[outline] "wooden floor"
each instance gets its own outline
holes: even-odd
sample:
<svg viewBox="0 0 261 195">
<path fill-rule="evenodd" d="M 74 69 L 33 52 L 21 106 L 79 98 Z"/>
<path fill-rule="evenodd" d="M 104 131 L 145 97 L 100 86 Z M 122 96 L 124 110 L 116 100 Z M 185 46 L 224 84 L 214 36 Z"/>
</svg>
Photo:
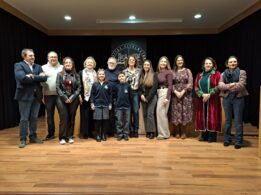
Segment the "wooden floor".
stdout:
<svg viewBox="0 0 261 195">
<path fill-rule="evenodd" d="M 196 138 L 192 138 L 184 140 L 180 140 L 173 138 L 166 140 L 148 140 L 143 136 L 137 139 L 132 139 L 128 141 L 118 141 L 111 137 L 107 142 L 98 143 L 91 139 L 86 140 L 76 139 L 74 144 L 59 145 L 57 139 L 46 142 L 41 145 L 33 144 L 29 144 L 23 149 L 18 148 L 19 139 L 18 134 L 18 127 L 0 131 L 0 194 L 114 194 L 118 195 L 159 194 L 219 194 L 226 195 L 237 194 L 242 195 L 257 194 L 261 194 L 261 160 L 257 158 L 258 137 L 254 136 L 245 136 L 245 147 L 239 150 L 235 150 L 233 146 L 227 147 L 223 147 L 222 142 L 214 143 L 206 143 L 198 142 Z M 44 119 L 40 122 L 39 135 L 43 137 L 45 133 Z"/>
</svg>

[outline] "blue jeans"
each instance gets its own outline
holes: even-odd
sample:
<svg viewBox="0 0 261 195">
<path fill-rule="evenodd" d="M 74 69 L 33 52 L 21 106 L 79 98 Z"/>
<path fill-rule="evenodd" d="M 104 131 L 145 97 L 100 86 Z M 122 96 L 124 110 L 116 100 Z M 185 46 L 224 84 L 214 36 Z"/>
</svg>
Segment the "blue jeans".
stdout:
<svg viewBox="0 0 261 195">
<path fill-rule="evenodd" d="M 139 125 L 139 95 L 138 91 L 132 91 L 132 101 L 131 116 L 132 116 L 130 120 L 130 131 L 134 133 L 138 133 Z"/>
<path fill-rule="evenodd" d="M 48 133 L 48 135 L 54 135 L 55 131 L 55 127 L 54 118 L 55 107 L 57 104 L 57 95 L 47 95 L 49 96 L 45 96 L 45 106 L 47 114 Z"/>
<path fill-rule="evenodd" d="M 37 123 L 38 115 L 41 103 L 38 99 L 34 98 L 33 100 L 27 101 L 18 101 L 19 106 L 20 118 L 20 140 L 26 140 L 26 139 L 28 135 L 28 126 L 30 131 L 29 137 L 31 138 L 33 138 L 37 137 L 36 130 L 37 132 Z"/>
<path fill-rule="evenodd" d="M 235 99 L 227 98 L 223 98 L 223 106 L 225 113 L 226 121 L 225 119 L 224 134 L 224 142 L 230 143 L 231 142 L 232 142 L 231 130 L 232 120 L 232 112 L 234 113 L 235 129 L 236 129 L 235 140 L 235 144 L 241 146 L 243 143 L 243 119 L 244 101 L 244 97 L 240 97 L 242 98 L 233 98 Z"/>
</svg>

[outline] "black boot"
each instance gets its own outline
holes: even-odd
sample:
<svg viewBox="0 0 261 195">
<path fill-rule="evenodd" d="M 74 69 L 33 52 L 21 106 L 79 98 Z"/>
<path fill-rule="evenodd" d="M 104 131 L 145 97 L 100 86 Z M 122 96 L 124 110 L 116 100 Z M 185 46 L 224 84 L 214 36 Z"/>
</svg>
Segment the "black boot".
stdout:
<svg viewBox="0 0 261 195">
<path fill-rule="evenodd" d="M 107 140 L 107 136 L 105 131 L 103 131 L 102 134 L 101 138 L 104 142 L 105 141 Z"/>
<path fill-rule="evenodd" d="M 96 135 L 96 140 L 97 142 L 101 142 L 101 130 L 99 130 L 101 129 L 97 130 Z"/>
<path fill-rule="evenodd" d="M 199 141 L 208 141 L 208 131 L 203 131 L 202 130 L 201 135 L 199 139 Z"/>
<path fill-rule="evenodd" d="M 216 132 L 209 132 L 208 139 L 208 141 L 209 143 L 216 142 L 217 136 Z"/>
<path fill-rule="evenodd" d="M 154 139 L 155 136 L 154 133 L 150 133 L 149 138 L 150 139 Z"/>
</svg>

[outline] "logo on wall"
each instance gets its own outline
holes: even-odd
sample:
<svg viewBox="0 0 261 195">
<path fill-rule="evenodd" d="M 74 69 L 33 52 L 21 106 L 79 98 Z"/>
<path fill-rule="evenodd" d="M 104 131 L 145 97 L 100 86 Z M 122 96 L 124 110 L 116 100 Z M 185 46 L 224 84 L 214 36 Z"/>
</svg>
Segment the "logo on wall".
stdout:
<svg viewBox="0 0 261 195">
<path fill-rule="evenodd" d="M 139 65 L 137 66 L 142 67 L 143 63 L 146 59 L 146 46 L 145 42 L 144 42 L 131 41 L 127 42 L 119 44 L 114 44 L 114 47 L 112 47 L 112 53 L 111 55 L 116 58 L 118 62 L 118 66 L 125 67 L 125 63 L 129 55 L 135 55 L 138 60 L 139 64 Z"/>
</svg>

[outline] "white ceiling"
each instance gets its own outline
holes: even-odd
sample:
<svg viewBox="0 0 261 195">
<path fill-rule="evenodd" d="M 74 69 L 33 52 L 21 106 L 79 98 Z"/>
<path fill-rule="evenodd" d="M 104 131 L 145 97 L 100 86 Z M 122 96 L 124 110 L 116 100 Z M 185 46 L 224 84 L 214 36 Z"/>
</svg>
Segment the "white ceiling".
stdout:
<svg viewBox="0 0 261 195">
<path fill-rule="evenodd" d="M 15 8 L 48 30 L 123 30 L 174 29 L 209 29 L 218 28 L 244 11 L 259 1 L 260 0 L 130 0 L 48 0 L 3 0 L 8 4 Z M 132 24 L 113 23 L 109 24 L 96 23 L 97 20 L 126 20 L 130 14 L 134 14 L 137 18 L 145 20 L 178 19 L 182 19 L 182 23 L 171 22 Z M 203 16 L 201 20 L 195 21 L 192 16 L 197 13 L 201 13 Z M 67 14 L 72 16 L 72 21 L 67 22 L 62 18 Z"/>
</svg>

